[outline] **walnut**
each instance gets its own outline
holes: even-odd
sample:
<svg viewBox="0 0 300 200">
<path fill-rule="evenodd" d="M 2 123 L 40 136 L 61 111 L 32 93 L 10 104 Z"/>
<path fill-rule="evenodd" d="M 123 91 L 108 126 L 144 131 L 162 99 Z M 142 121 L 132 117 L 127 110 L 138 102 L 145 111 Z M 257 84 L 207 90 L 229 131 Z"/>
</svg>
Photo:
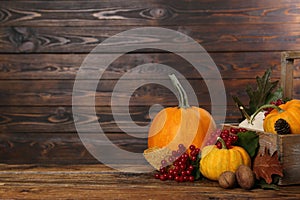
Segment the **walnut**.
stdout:
<svg viewBox="0 0 300 200">
<path fill-rule="evenodd" d="M 248 190 L 252 189 L 254 187 L 255 181 L 255 176 L 253 172 L 250 167 L 244 165 L 240 165 L 236 171 L 236 173 L 235 171 L 237 181 L 241 188 Z"/>
<path fill-rule="evenodd" d="M 222 188 L 228 189 L 230 188 L 234 188 L 236 184 L 236 177 L 234 172 L 230 171 L 226 171 L 224 172 L 220 175 L 220 176 L 218 180 L 219 184 Z"/>
</svg>

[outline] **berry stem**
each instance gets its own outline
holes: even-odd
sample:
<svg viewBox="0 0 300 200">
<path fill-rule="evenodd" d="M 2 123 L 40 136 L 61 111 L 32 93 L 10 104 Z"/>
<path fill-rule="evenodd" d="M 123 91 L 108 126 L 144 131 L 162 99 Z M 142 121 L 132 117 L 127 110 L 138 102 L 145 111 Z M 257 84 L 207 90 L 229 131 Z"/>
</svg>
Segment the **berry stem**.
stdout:
<svg viewBox="0 0 300 200">
<path fill-rule="evenodd" d="M 179 103 L 178 107 L 181 108 L 189 108 L 190 106 L 188 102 L 187 94 L 186 93 L 184 89 L 181 84 L 177 78 L 174 74 L 170 74 L 172 75 L 169 75 L 169 79 L 170 78 L 173 85 L 177 90 L 179 93 Z"/>
<path fill-rule="evenodd" d="M 217 140 L 218 141 L 222 144 L 222 149 L 227 149 L 225 142 L 221 137 L 218 137 Z"/>
<path fill-rule="evenodd" d="M 251 117 L 250 119 L 250 123 L 253 124 L 253 121 L 258 113 L 262 110 L 266 108 L 271 108 L 275 109 L 280 113 L 284 112 L 284 110 L 278 106 L 277 106 L 273 104 L 266 104 L 257 109 Z"/>
</svg>

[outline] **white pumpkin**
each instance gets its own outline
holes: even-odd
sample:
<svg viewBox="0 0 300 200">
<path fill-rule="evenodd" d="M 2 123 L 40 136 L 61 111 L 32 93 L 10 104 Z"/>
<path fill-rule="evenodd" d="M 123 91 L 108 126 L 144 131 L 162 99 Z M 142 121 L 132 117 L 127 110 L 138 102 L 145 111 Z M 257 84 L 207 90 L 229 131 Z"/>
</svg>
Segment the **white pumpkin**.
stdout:
<svg viewBox="0 0 300 200">
<path fill-rule="evenodd" d="M 262 111 L 258 113 L 252 121 L 252 122 L 251 124 L 250 120 L 246 119 L 239 124 L 239 127 L 246 128 L 246 129 L 250 129 L 258 131 L 264 131 L 263 125 L 264 119 L 265 118 L 264 111 Z M 251 120 L 253 117 L 254 116 L 251 116 Z"/>
</svg>

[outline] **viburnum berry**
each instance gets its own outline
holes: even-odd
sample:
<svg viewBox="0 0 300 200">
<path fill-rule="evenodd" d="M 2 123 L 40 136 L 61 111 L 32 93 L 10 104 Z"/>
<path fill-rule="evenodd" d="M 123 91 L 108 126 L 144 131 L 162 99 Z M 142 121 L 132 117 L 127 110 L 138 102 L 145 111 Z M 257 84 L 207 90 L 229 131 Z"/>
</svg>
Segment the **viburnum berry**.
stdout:
<svg viewBox="0 0 300 200">
<path fill-rule="evenodd" d="M 238 141 L 238 136 L 237 135 L 233 135 L 232 138 L 232 142 L 234 143 Z"/>
<path fill-rule="evenodd" d="M 196 147 L 194 145 L 190 145 L 189 148 L 192 152 Z"/>
<path fill-rule="evenodd" d="M 232 146 L 236 141 L 237 143 L 238 137 L 237 133 L 243 132 L 247 131 L 247 130 L 243 128 L 239 128 L 231 127 L 229 130 L 225 129 L 220 132 L 220 136 L 219 136 L 224 142 L 227 148 L 232 148 Z M 218 147 L 216 148 L 222 149 L 223 147 L 222 143 L 219 141 L 218 141 L 214 144 Z"/>
<path fill-rule="evenodd" d="M 173 156 L 169 156 L 168 159 L 169 163 L 171 163 L 175 161 L 175 158 Z"/>
<path fill-rule="evenodd" d="M 196 161 L 197 159 L 197 157 L 196 156 L 192 156 L 191 159 L 192 161 Z"/>
<path fill-rule="evenodd" d="M 188 181 L 188 176 L 182 176 L 183 178 L 184 183 L 186 181 Z"/>
<path fill-rule="evenodd" d="M 269 103 L 277 106 L 278 106 L 282 104 L 283 104 L 287 103 L 282 99 L 280 99 L 282 98 L 278 99 L 276 101 L 272 101 Z M 266 108 L 262 110 L 266 111 L 265 112 L 264 115 L 266 116 L 274 109 L 272 108 Z"/>
<path fill-rule="evenodd" d="M 232 142 L 229 140 L 228 140 L 224 143 L 226 144 L 226 148 L 229 149 L 231 148 Z"/>
<path fill-rule="evenodd" d="M 221 141 L 220 143 L 218 140 L 216 144 L 217 148 L 221 149 L 222 147 Z"/>
<path fill-rule="evenodd" d="M 187 170 L 186 173 L 186 175 L 191 175 L 192 173 L 192 171 L 191 170 Z"/>
<path fill-rule="evenodd" d="M 162 174 L 166 173 L 166 167 L 161 167 L 160 170 L 161 175 Z"/>
<path fill-rule="evenodd" d="M 196 179 L 195 178 L 193 174 L 195 170 L 199 170 L 196 168 L 194 168 L 193 164 L 197 161 L 200 151 L 200 149 L 193 145 L 190 145 L 188 149 L 189 149 L 189 154 L 188 152 L 184 145 L 180 144 L 179 143 L 177 151 L 172 151 L 172 152 L 170 156 L 163 160 L 161 162 L 162 165 L 158 172 L 153 176 L 157 179 L 158 179 L 162 180 L 160 181 L 173 180 L 177 182 L 184 182 L 188 181 L 192 182 Z M 165 166 L 168 162 L 167 161 L 172 164 L 169 164 Z"/>
<path fill-rule="evenodd" d="M 169 173 L 168 176 L 168 180 L 173 180 L 173 175 Z"/>
<path fill-rule="evenodd" d="M 223 132 L 221 133 L 225 133 L 223 134 L 227 135 L 229 134 L 229 130 L 225 129 L 221 131 Z"/>
<path fill-rule="evenodd" d="M 203 144 L 203 146 L 214 145 L 216 143 L 217 139 L 220 135 L 222 130 L 220 129 L 216 129 L 216 130 L 210 133 L 206 139 Z"/>
<path fill-rule="evenodd" d="M 180 176 L 175 176 L 174 180 L 177 182 L 180 182 Z"/>
<path fill-rule="evenodd" d="M 187 167 L 186 166 L 185 164 L 181 164 L 180 167 L 181 170 L 183 170 Z"/>
<path fill-rule="evenodd" d="M 160 180 L 164 181 L 168 179 L 168 178 L 167 174 L 161 174 L 160 176 Z"/>
<path fill-rule="evenodd" d="M 230 129 L 230 133 L 235 134 L 236 134 L 238 130 L 236 128 L 232 127 Z"/>
<path fill-rule="evenodd" d="M 237 133 L 242 132 L 246 132 L 248 130 L 244 128 L 238 128 L 238 129 Z"/>
<path fill-rule="evenodd" d="M 189 176 L 189 180 L 190 182 L 194 182 L 195 179 L 194 176 Z"/>
<path fill-rule="evenodd" d="M 169 163 L 165 160 L 162 160 L 161 162 L 161 166 L 165 166 Z"/>
<path fill-rule="evenodd" d="M 175 151 L 172 151 L 172 155 L 173 157 L 177 157 L 178 155 L 177 156 L 177 151 L 173 150 Z"/>
</svg>

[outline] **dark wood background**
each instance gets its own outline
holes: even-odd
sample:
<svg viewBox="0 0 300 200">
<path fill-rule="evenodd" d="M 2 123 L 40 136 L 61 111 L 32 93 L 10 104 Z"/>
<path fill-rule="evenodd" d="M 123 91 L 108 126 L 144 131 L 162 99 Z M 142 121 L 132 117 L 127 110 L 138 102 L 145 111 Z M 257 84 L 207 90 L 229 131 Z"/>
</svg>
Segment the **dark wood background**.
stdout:
<svg viewBox="0 0 300 200">
<path fill-rule="evenodd" d="M 280 80 L 280 62 L 281 52 L 300 50 L 300 0 L 286 0 L 282 1 L 266 0 L 241 1 L 195 0 L 141 0 L 65 1 L 25 0 L 23 1 L 0 1 L 0 162 L 9 163 L 33 163 L 50 164 L 99 163 L 88 152 L 82 144 L 75 129 L 72 113 L 72 90 L 76 73 L 89 52 L 106 38 L 123 31 L 139 27 L 165 27 L 189 35 L 206 49 L 217 65 L 224 81 L 228 101 L 226 122 L 238 122 L 240 115 L 232 100 L 230 95 L 239 95 L 244 102 L 248 100 L 245 91 L 246 85 L 254 85 L 256 75 L 261 76 L 267 68 L 273 67 L 273 80 Z M 110 97 L 114 84 L 128 69 L 144 63 L 157 62 L 179 69 L 190 82 L 199 97 L 201 106 L 208 109 L 210 105 L 207 92 L 200 87 L 202 80 L 197 73 L 189 68 L 184 60 L 171 53 L 143 50 L 127 54 L 116 60 L 109 68 L 96 95 L 98 120 L 109 138 L 122 148 L 136 152 L 142 152 L 147 146 L 147 140 L 129 137 L 117 126 L 111 114 Z M 164 106 L 175 106 L 177 101 L 174 95 L 167 89 L 154 85 L 146 85 L 136 90 L 131 98 L 130 109 L 132 118 L 138 125 L 147 125 L 150 119 L 148 114 L 149 106 L 158 102 Z M 299 96 L 300 83 L 297 79 L 300 75 L 298 63 L 295 69 L 295 97 Z M 122 115 L 122 107 L 128 105 L 120 105 L 120 115 Z M 86 121 L 95 120 L 87 116 Z M 120 126 L 127 126 L 126 120 Z M 120 91 L 120 97 L 126 95 Z"/>
</svg>

